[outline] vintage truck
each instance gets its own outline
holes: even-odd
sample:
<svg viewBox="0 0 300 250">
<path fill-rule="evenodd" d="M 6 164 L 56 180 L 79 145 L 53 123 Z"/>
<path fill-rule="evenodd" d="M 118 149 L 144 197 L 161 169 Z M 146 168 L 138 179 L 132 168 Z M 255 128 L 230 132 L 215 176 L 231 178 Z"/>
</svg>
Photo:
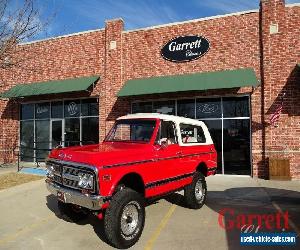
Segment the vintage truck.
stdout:
<svg viewBox="0 0 300 250">
<path fill-rule="evenodd" d="M 190 208 L 197 209 L 203 206 L 207 193 L 205 177 L 215 174 L 217 166 L 217 154 L 210 134 L 204 122 L 186 118 L 160 114 L 133 114 L 118 118 L 104 141 L 96 145 L 79 146 L 64 148 L 57 148 L 52 150 L 46 162 L 47 168 L 47 175 L 46 184 L 49 191 L 57 197 L 59 211 L 73 221 L 81 220 L 91 212 L 104 220 L 104 227 L 107 238 L 114 247 L 121 248 L 128 248 L 136 243 L 141 235 L 144 226 L 145 216 L 145 202 L 177 191 L 184 190 L 184 199 Z M 98 131 L 91 131 L 91 133 L 98 133 Z"/>
</svg>

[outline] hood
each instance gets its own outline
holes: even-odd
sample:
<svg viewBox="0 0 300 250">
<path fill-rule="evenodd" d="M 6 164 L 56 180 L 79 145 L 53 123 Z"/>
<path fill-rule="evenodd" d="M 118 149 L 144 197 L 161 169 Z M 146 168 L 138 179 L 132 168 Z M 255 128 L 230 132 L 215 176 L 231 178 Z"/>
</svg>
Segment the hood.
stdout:
<svg viewBox="0 0 300 250">
<path fill-rule="evenodd" d="M 109 142 L 108 142 L 104 142 L 99 144 L 83 146 L 79 146 L 57 149 L 52 150 L 49 156 L 50 159 L 54 159 L 91 165 L 98 167 L 108 165 L 133 161 L 144 160 L 147 154 L 149 158 L 153 156 L 144 152 L 153 152 L 154 149 L 152 145 L 148 144 L 140 143 Z"/>
</svg>

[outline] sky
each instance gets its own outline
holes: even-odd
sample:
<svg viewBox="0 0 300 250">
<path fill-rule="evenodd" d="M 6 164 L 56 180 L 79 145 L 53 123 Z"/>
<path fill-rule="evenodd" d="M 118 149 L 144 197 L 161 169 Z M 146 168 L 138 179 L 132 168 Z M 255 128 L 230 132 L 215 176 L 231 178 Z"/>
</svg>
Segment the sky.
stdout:
<svg viewBox="0 0 300 250">
<path fill-rule="evenodd" d="M 35 37 L 31 40 L 42 39 L 89 30 L 103 28 L 106 20 L 118 18 L 123 18 L 125 25 L 125 30 L 129 30 L 175 22 L 231 13 L 259 8 L 259 0 L 36 0 L 36 5 L 40 10 L 41 16 L 41 20 L 47 20 L 47 27 Z M 9 0 L 14 4 L 21 5 L 23 0 Z M 300 0 L 286 0 L 286 3 L 300 3 Z"/>
</svg>

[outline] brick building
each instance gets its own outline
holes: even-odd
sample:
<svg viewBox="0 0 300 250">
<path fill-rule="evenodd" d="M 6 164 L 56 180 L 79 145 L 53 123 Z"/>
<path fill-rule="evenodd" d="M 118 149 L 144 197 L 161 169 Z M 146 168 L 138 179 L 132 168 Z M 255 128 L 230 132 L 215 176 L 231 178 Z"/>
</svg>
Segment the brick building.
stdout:
<svg viewBox="0 0 300 250">
<path fill-rule="evenodd" d="M 123 29 L 123 21 L 119 19 L 107 21 L 104 29 L 89 31 L 22 44 L 17 48 L 18 57 L 23 59 L 18 66 L 8 70 L 0 69 L 0 92 L 2 93 L 0 103 L 0 162 L 15 161 L 13 150 L 21 145 L 22 161 L 34 161 L 45 157 L 47 152 L 39 149 L 48 149 L 61 143 L 66 146 L 102 141 L 117 117 L 132 112 L 160 112 L 190 117 L 205 121 L 210 130 L 219 153 L 218 173 L 249 175 L 268 178 L 268 158 L 289 159 L 292 178 L 300 179 L 300 4 L 285 4 L 285 0 L 261 0 L 259 9 L 226 15 L 216 16 L 128 31 Z M 195 42 L 180 43 L 179 36 L 183 39 L 201 39 L 208 42 L 208 47 L 196 60 L 189 60 L 187 49 L 197 54 L 194 49 L 201 46 Z M 175 62 L 166 58 L 162 48 L 169 48 L 173 57 L 184 51 L 187 58 L 181 62 Z M 274 125 L 270 124 L 270 117 L 282 103 L 283 107 L 279 121 Z M 169 46 L 172 41 L 175 47 Z"/>
</svg>

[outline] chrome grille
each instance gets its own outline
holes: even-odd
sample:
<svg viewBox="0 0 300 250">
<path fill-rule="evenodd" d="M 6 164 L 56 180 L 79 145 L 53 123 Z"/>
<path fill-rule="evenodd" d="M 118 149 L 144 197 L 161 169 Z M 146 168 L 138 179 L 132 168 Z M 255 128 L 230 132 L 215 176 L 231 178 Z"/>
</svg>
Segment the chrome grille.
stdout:
<svg viewBox="0 0 300 250">
<path fill-rule="evenodd" d="M 51 179 L 55 182 L 61 185 L 74 189 L 78 190 L 82 190 L 82 188 L 78 187 L 79 177 L 79 173 L 86 173 L 93 174 L 94 178 L 93 189 L 90 191 L 95 192 L 96 192 L 96 176 L 95 171 L 91 168 L 84 166 L 76 165 L 76 166 L 69 164 L 64 163 L 66 162 L 59 162 L 49 161 L 45 164 L 54 168 L 54 173 L 53 171 L 54 176 Z"/>
</svg>

